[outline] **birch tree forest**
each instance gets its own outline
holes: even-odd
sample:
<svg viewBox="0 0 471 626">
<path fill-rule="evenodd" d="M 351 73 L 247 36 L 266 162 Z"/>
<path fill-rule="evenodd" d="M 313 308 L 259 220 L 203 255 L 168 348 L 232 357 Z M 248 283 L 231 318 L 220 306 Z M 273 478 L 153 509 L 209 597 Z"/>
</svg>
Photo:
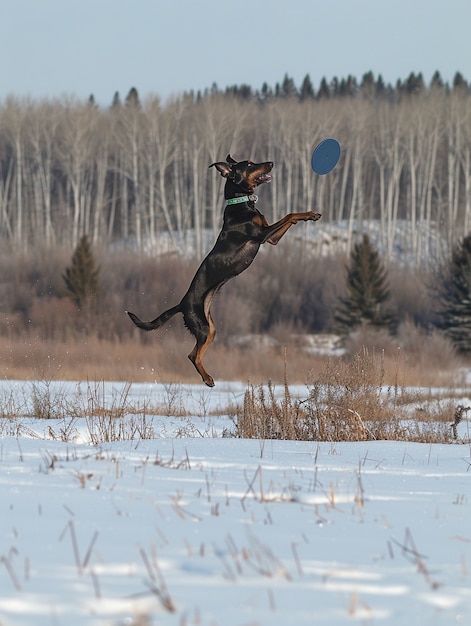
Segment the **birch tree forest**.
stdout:
<svg viewBox="0 0 471 626">
<path fill-rule="evenodd" d="M 39 101 L 9 97 L 0 102 L 0 239 L 3 249 L 19 251 L 64 246 L 72 250 L 85 233 L 95 245 L 131 245 L 140 253 L 165 233 L 171 247 L 185 254 L 189 232 L 194 234 L 193 249 L 199 257 L 207 251 L 204 232 L 218 233 L 223 209 L 223 179 L 207 166 L 231 153 L 236 159 L 273 160 L 275 165 L 273 184 L 263 189 L 263 211 L 271 222 L 292 211 L 320 210 L 325 222 L 379 220 L 387 251 L 393 248 L 397 220 L 408 220 L 417 254 L 426 244 L 420 236 L 423 226 L 437 230 L 449 245 L 471 230 L 471 95 L 467 83 L 456 79 L 451 89 L 437 78 L 426 88 L 418 77 L 391 90 L 367 74 L 359 87 L 346 81 L 322 84 L 317 93 L 305 81 L 298 91 L 287 78 L 274 92 L 265 87 L 259 93 L 243 87 L 220 91 L 215 87 L 202 94 L 183 94 L 164 104 L 155 96 L 140 100 L 133 90 L 122 104 L 118 96 L 108 108 L 71 99 Z M 313 174 L 309 162 L 314 145 L 326 137 L 337 137 L 342 147 L 342 157 L 334 172 L 322 178 Z"/>
</svg>

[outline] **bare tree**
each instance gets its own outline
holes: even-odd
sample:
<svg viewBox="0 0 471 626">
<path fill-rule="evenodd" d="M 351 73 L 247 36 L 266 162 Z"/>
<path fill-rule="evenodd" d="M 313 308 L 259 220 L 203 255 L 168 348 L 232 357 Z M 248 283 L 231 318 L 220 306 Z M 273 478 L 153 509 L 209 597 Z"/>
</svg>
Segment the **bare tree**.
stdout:
<svg viewBox="0 0 471 626">
<path fill-rule="evenodd" d="M 349 220 L 351 240 L 354 225 L 368 219 L 379 219 L 383 242 L 388 256 L 393 252 L 399 219 L 409 220 L 414 252 L 419 260 L 430 251 L 422 224 L 439 229 L 450 245 L 471 227 L 471 99 L 466 89 L 422 88 L 410 94 L 404 89 L 377 91 L 378 85 L 370 80 L 347 96 L 336 80 L 328 96 L 298 98 L 296 88 L 287 95 L 283 86 L 277 97 L 268 87 L 261 93 L 235 89 L 224 94 L 215 88 L 197 97 L 187 93 L 164 104 L 155 96 L 141 104 L 135 92 L 121 105 L 118 99 L 109 110 L 71 99 L 35 101 L 9 98 L 0 103 L 0 240 L 25 251 L 29 245 L 76 245 L 82 233 L 89 233 L 93 242 L 129 239 L 133 235 L 139 251 L 165 231 L 173 248 L 187 254 L 190 230 L 196 241 L 190 246 L 200 258 L 207 250 L 206 228 L 211 230 L 212 239 L 219 229 L 223 204 L 221 179 L 206 168 L 232 151 L 235 158 L 270 159 L 276 163 L 274 182 L 261 193 L 271 198 L 266 216 L 273 222 L 284 211 L 316 209 L 324 214 L 324 222 Z M 337 168 L 327 177 L 314 176 L 310 167 L 311 152 L 318 141 L 330 136 L 339 138 L 343 155 Z"/>
<path fill-rule="evenodd" d="M 383 236 L 385 236 L 385 247 L 387 251 L 387 257 L 391 256 L 394 242 L 396 221 L 398 216 L 398 209 L 400 194 L 400 183 L 405 157 L 402 122 L 400 108 L 388 102 L 384 102 L 379 106 L 377 111 L 376 128 L 377 132 L 373 139 L 373 151 L 379 174 L 379 194 L 380 216 Z"/>
<path fill-rule="evenodd" d="M 129 100 L 126 106 L 121 108 L 116 131 L 120 152 L 119 162 L 121 181 L 121 208 L 126 236 L 128 236 L 127 220 L 131 217 L 133 221 L 132 227 L 136 240 L 137 250 L 142 251 L 142 234 L 143 200 L 142 192 L 143 184 L 143 146 L 145 117 L 138 103 L 133 100 Z M 131 197 L 128 196 L 130 189 L 132 193 Z"/>
<path fill-rule="evenodd" d="M 93 157 L 93 166 L 95 182 L 95 189 L 93 201 L 91 206 L 92 210 L 92 217 L 90 225 L 90 230 L 92 237 L 92 243 L 95 244 L 105 237 L 107 229 L 104 223 L 105 209 L 108 204 L 108 198 L 106 186 L 107 179 L 110 168 L 111 134 L 111 126 L 112 122 L 110 116 L 105 116 L 99 113 L 95 121 L 96 142 Z"/>
<path fill-rule="evenodd" d="M 75 247 L 81 234 L 89 232 L 90 218 L 94 180 L 93 162 L 97 143 L 96 131 L 99 113 L 93 106 L 73 103 L 63 108 L 60 120 L 60 139 L 58 143 L 58 151 L 59 167 L 64 176 L 65 194 L 66 205 L 62 213 L 65 228 L 61 234 L 66 242 Z M 66 234 L 71 231 L 71 238 Z"/>
<path fill-rule="evenodd" d="M 147 120 L 147 128 L 145 145 L 149 211 L 150 230 L 149 235 L 153 240 L 156 234 L 157 212 L 158 208 L 162 212 L 164 223 L 171 240 L 173 246 L 178 249 L 175 233 L 177 226 L 175 222 L 175 212 L 172 212 L 171 194 L 172 190 L 168 183 L 168 173 L 175 155 L 175 127 L 172 114 L 163 109 L 158 99 L 153 98 L 145 104 L 145 112 Z"/>
<path fill-rule="evenodd" d="M 29 176 L 34 188 L 34 202 L 36 219 L 34 229 L 37 237 L 44 240 L 46 247 L 50 247 L 56 243 L 56 235 L 53 222 L 53 193 L 57 135 L 59 125 L 60 105 L 54 102 L 43 101 L 36 105 L 31 103 L 28 107 L 27 130 L 27 137 L 30 149 L 31 161 Z"/>
<path fill-rule="evenodd" d="M 14 167 L 10 169 L 13 184 L 10 189 L 11 193 L 10 197 L 8 215 L 9 213 L 8 225 L 17 250 L 26 250 L 28 243 L 28 239 L 25 228 L 24 185 L 25 145 L 25 125 L 24 102 L 23 103 L 9 96 L 6 101 L 2 116 L 4 133 L 7 143 L 7 150 L 10 150 L 14 156 Z"/>
</svg>

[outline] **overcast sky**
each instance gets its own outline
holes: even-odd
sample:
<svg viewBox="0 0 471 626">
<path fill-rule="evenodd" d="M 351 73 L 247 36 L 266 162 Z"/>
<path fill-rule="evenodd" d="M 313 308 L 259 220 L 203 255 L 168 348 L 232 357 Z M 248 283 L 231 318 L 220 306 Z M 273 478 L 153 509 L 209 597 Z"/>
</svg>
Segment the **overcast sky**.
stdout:
<svg viewBox="0 0 471 626">
<path fill-rule="evenodd" d="M 405 80 L 411 72 L 421 72 L 428 83 L 436 69 L 449 84 L 458 70 L 471 82 L 471 0 L 265 0 L 76 0 L 0 0 L 0 101 L 8 95 L 55 98 L 70 94 L 84 100 L 92 93 L 100 104 L 108 105 L 117 90 L 123 98 L 135 86 L 142 98 L 149 94 L 158 94 L 164 99 L 187 90 L 203 90 L 215 83 L 221 88 L 235 84 L 247 84 L 259 89 L 265 81 L 272 87 L 287 74 L 299 85 L 308 73 L 316 89 L 322 77 L 342 79 L 351 74 L 359 80 L 367 70 L 382 75 L 385 82 L 394 84 L 398 78 Z"/>
</svg>

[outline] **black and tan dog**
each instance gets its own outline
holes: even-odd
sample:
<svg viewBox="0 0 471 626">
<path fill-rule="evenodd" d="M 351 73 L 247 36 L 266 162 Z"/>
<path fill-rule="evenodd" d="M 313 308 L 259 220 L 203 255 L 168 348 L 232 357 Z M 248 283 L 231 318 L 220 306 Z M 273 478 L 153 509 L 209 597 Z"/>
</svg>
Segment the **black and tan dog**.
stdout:
<svg viewBox="0 0 471 626">
<path fill-rule="evenodd" d="M 226 178 L 225 191 L 226 204 L 222 229 L 213 248 L 202 262 L 191 283 L 188 290 L 179 304 L 169 309 L 150 322 L 142 322 L 134 313 L 127 312 L 132 321 L 140 328 L 147 331 L 157 329 L 177 313 L 183 314 L 185 324 L 196 339 L 196 344 L 188 356 L 201 376 L 204 383 L 210 387 L 214 386 L 214 380 L 206 371 L 202 363 L 204 354 L 214 339 L 216 333 L 210 310 L 213 298 L 222 285 L 248 268 L 254 259 L 261 244 L 268 243 L 276 245 L 289 228 L 299 221 L 317 221 L 322 215 L 313 211 L 289 214 L 270 226 L 268 221 L 256 208 L 257 197 L 252 195 L 255 188 L 260 184 L 270 182 L 273 162 L 255 163 L 245 160 L 238 163 L 228 155 L 225 162 L 219 162 L 211 164 Z"/>
</svg>

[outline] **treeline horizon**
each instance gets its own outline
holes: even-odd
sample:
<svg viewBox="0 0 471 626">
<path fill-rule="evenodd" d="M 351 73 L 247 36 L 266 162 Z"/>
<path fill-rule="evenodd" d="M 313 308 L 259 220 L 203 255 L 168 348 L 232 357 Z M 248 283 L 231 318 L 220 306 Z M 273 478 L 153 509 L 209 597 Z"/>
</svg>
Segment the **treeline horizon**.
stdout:
<svg viewBox="0 0 471 626">
<path fill-rule="evenodd" d="M 397 79 L 394 85 L 384 82 L 381 73 L 376 78 L 372 71 L 364 73 L 360 81 L 352 74 L 340 79 L 335 75 L 330 81 L 325 77 L 321 78 L 318 88 L 316 89 L 308 73 L 297 87 L 295 80 L 286 73 L 282 81 L 276 83 L 273 88 L 265 81 L 259 89 L 254 89 L 250 84 L 244 84 L 228 86 L 223 89 L 218 87 L 217 83 L 213 83 L 211 88 L 196 91 L 192 90 L 183 92 L 182 97 L 189 97 L 197 100 L 214 94 L 235 95 L 245 99 L 254 98 L 263 101 L 271 98 L 286 97 L 295 97 L 302 101 L 312 99 L 355 97 L 361 96 L 381 98 L 396 100 L 404 96 L 422 93 L 428 90 L 442 89 L 448 92 L 457 91 L 470 93 L 471 87 L 461 72 L 457 71 L 454 76 L 451 85 L 441 77 L 440 71 L 436 70 L 433 75 L 428 86 L 421 72 L 411 72 L 406 79 Z M 120 99 L 119 93 L 115 92 L 112 105 Z M 132 87 L 127 97 L 133 97 L 135 91 Z M 94 103 L 94 95 L 89 97 Z"/>
<path fill-rule="evenodd" d="M 427 86 L 421 74 L 413 74 L 393 87 L 369 72 L 358 83 L 355 78 L 323 80 L 316 90 L 307 75 L 299 88 L 287 74 L 273 89 L 265 84 L 258 91 L 247 85 L 229 87 L 222 91 L 215 85 L 201 93 L 188 92 L 163 103 L 157 95 L 141 99 L 133 87 L 122 102 L 117 92 L 108 107 L 97 106 L 92 95 L 87 102 L 71 98 L 37 100 L 10 96 L 0 101 L 0 241 L 3 247 L 19 253 L 60 246 L 72 249 L 83 234 L 88 234 L 93 244 L 129 243 L 136 252 L 143 252 L 164 233 L 171 249 L 188 254 L 188 233 L 195 239 L 190 248 L 200 258 L 207 250 L 206 229 L 215 237 L 221 225 L 224 180 L 207 166 L 231 153 L 235 159 L 274 160 L 274 182 L 260 190 L 260 209 L 271 222 L 292 211 L 319 210 L 329 222 L 380 220 L 386 260 L 393 254 L 397 220 L 409 220 L 416 259 L 428 257 L 429 233 L 434 231 L 451 246 L 471 226 L 471 87 L 458 71 L 450 87 L 437 71 Z M 309 164 L 314 145 L 329 135 L 338 138 L 343 150 L 338 167 L 326 177 L 315 176 Z"/>
</svg>

